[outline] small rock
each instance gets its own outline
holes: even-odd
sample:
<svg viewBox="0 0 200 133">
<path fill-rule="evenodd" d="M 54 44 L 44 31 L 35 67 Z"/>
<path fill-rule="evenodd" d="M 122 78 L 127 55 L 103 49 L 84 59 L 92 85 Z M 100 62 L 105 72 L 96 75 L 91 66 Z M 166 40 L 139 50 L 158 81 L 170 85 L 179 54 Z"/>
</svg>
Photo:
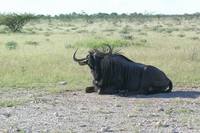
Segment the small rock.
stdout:
<svg viewBox="0 0 200 133">
<path fill-rule="evenodd" d="M 44 129 L 43 132 L 45 133 L 49 133 L 49 130 L 48 129 Z"/>
<path fill-rule="evenodd" d="M 159 115 L 155 113 L 151 113 L 153 114 L 150 114 L 150 116 L 154 117 L 158 117 Z"/>
<path fill-rule="evenodd" d="M 114 106 L 119 107 L 123 107 L 121 105 L 117 104 Z"/>
<path fill-rule="evenodd" d="M 116 113 L 114 111 L 108 111 L 107 114 L 109 114 Z"/>
<path fill-rule="evenodd" d="M 188 127 L 188 129 L 195 129 L 192 127 Z"/>
<path fill-rule="evenodd" d="M 39 109 L 41 108 L 38 106 L 34 108 Z"/>
<path fill-rule="evenodd" d="M 138 116 L 133 114 L 128 114 L 129 119 L 130 118 Z"/>
<path fill-rule="evenodd" d="M 156 128 L 157 127 L 161 127 L 162 125 L 161 121 L 159 121 L 155 123 Z"/>
<path fill-rule="evenodd" d="M 169 123 L 168 125 L 166 121 L 164 122 L 163 122 L 162 126 L 165 127 L 169 127 Z"/>
<path fill-rule="evenodd" d="M 101 132 L 112 132 L 111 128 L 109 127 L 102 127 L 100 131 Z"/>
<path fill-rule="evenodd" d="M 143 109 L 141 108 L 139 108 L 138 111 L 143 111 Z"/>
<path fill-rule="evenodd" d="M 100 111 L 100 113 L 105 114 L 111 114 L 116 112 L 113 111 Z"/>
<path fill-rule="evenodd" d="M 81 107 L 80 110 L 87 110 L 87 108 L 83 107 Z"/>
<path fill-rule="evenodd" d="M 156 127 L 169 127 L 169 125 L 165 122 L 161 123 L 163 122 L 159 121 L 157 123 L 156 121 L 156 125 L 155 123 Z"/>
<path fill-rule="evenodd" d="M 169 125 L 168 124 L 164 124 L 161 126 L 165 127 L 169 127 Z"/>
<path fill-rule="evenodd" d="M 158 112 L 164 111 L 164 107 L 163 109 L 162 107 L 158 109 Z"/>
<path fill-rule="evenodd" d="M 12 126 L 11 128 L 10 126 L 8 132 L 11 133 L 21 132 L 24 131 L 19 128 L 14 126 L 15 127 Z"/>
<path fill-rule="evenodd" d="M 19 128 L 16 128 L 17 133 L 18 132 L 22 132 L 23 130 Z"/>
<path fill-rule="evenodd" d="M 24 131 L 26 133 L 32 133 L 32 129 L 30 128 L 25 128 Z"/>
<path fill-rule="evenodd" d="M 88 125 L 82 124 L 84 125 L 80 125 L 80 127 L 86 127 Z"/>
<path fill-rule="evenodd" d="M 10 131 L 7 129 L 0 129 L 0 133 L 8 133 Z"/>
<path fill-rule="evenodd" d="M 54 116 L 58 117 L 59 115 L 57 111 L 56 113 L 55 111 Z"/>
<path fill-rule="evenodd" d="M 74 93 L 71 94 L 75 96 L 78 94 L 74 92 Z"/>
<path fill-rule="evenodd" d="M 126 131 L 126 129 L 125 128 L 122 128 L 118 130 L 120 131 L 123 132 L 121 131 Z"/>
<path fill-rule="evenodd" d="M 179 133 L 175 127 L 174 129 L 172 129 L 171 133 Z"/>
<path fill-rule="evenodd" d="M 3 115 L 7 118 L 11 117 L 11 114 L 9 113 L 3 113 Z"/>
<path fill-rule="evenodd" d="M 172 122 L 177 122 L 177 120 L 175 119 L 171 119 Z"/>
<path fill-rule="evenodd" d="M 67 83 L 67 81 L 61 81 L 57 84 L 62 85 L 66 85 Z"/>
</svg>

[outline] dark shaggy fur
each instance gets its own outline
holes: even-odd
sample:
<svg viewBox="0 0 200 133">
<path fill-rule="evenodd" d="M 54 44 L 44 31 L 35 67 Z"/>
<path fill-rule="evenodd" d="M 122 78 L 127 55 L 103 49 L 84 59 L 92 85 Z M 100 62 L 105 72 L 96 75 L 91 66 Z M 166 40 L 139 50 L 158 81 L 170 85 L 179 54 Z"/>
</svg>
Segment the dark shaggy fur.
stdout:
<svg viewBox="0 0 200 133">
<path fill-rule="evenodd" d="M 95 49 L 91 51 L 90 51 L 88 56 L 87 57 L 87 63 L 89 66 L 91 70 L 91 72 L 94 78 L 93 82 L 94 86 L 98 89 L 100 94 L 110 94 L 122 92 L 125 92 L 137 94 L 152 94 L 166 92 L 171 92 L 172 88 L 172 83 L 170 79 L 159 69 L 153 66 L 143 64 L 134 62 L 122 55 L 118 53 L 113 53 L 111 48 L 109 52 L 101 51 Z"/>
</svg>

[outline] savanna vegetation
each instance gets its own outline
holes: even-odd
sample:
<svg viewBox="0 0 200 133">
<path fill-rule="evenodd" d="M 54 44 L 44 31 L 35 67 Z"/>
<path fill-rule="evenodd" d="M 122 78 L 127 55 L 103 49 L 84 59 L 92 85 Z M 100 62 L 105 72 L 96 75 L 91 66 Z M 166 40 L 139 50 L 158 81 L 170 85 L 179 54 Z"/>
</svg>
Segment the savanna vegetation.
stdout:
<svg viewBox="0 0 200 133">
<path fill-rule="evenodd" d="M 85 56 L 90 48 L 97 48 L 107 44 L 111 45 L 129 58 L 135 61 L 156 66 L 163 70 L 172 80 L 175 86 L 200 86 L 200 14 L 170 15 L 147 15 L 134 13 L 129 15 L 125 14 L 120 14 L 115 13 L 109 14 L 102 13 L 90 15 L 83 13 L 79 14 L 73 13 L 71 14 L 63 14 L 55 16 L 34 15 L 24 14 L 20 15 L 12 14 L 0 14 L 0 87 L 44 87 L 55 86 L 61 81 L 67 81 L 66 87 L 69 89 L 82 89 L 86 86 L 91 84 L 92 78 L 88 67 L 81 67 L 72 60 L 72 56 L 75 49 L 79 48 L 78 55 L 80 57 Z"/>
</svg>

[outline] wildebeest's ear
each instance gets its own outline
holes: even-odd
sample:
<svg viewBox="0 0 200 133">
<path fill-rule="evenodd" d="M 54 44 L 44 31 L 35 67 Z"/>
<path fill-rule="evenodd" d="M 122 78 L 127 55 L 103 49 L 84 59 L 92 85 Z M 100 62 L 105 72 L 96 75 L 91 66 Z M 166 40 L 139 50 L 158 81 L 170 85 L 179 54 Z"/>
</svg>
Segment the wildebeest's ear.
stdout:
<svg viewBox="0 0 200 133">
<path fill-rule="evenodd" d="M 92 51 L 87 52 L 89 53 L 88 56 L 91 55 L 93 55 L 95 53 Z"/>
</svg>

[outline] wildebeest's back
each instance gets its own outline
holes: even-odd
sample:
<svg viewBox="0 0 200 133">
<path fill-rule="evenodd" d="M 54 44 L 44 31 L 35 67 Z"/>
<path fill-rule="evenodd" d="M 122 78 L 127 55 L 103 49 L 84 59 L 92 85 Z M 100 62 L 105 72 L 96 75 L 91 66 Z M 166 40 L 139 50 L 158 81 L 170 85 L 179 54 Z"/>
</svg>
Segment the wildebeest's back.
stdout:
<svg viewBox="0 0 200 133">
<path fill-rule="evenodd" d="M 163 71 L 162 72 L 159 68 L 149 65 L 144 69 L 144 78 L 143 80 L 148 82 L 152 82 L 152 85 L 157 86 L 166 86 L 168 85 L 170 81 Z"/>
</svg>

